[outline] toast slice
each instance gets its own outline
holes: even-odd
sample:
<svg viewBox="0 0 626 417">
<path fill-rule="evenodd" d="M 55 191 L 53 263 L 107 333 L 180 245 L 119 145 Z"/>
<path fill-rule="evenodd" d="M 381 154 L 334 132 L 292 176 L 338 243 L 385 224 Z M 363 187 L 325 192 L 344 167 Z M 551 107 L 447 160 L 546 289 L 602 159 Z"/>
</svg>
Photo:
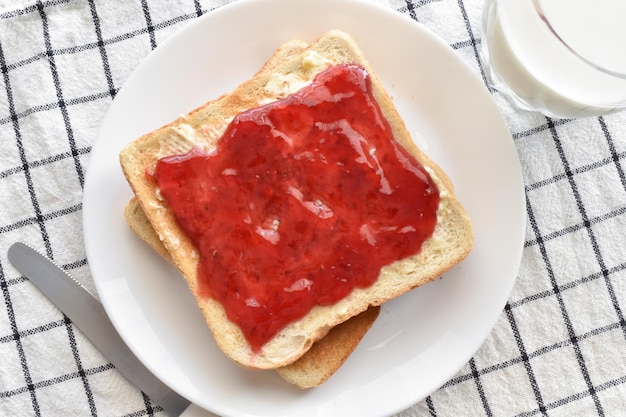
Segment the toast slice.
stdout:
<svg viewBox="0 0 626 417">
<path fill-rule="evenodd" d="M 473 232 L 470 220 L 455 196 L 452 184 L 446 174 L 414 144 L 392 101 L 354 41 L 348 34 L 334 30 L 325 33 L 300 54 L 282 63 L 267 73 L 259 73 L 225 95 L 132 142 L 120 152 L 120 162 L 124 173 L 143 210 L 176 266 L 186 280 L 218 344 L 228 357 L 246 367 L 264 369 L 279 368 L 294 362 L 305 354 L 315 342 L 323 338 L 329 330 L 373 306 L 377 306 L 412 289 L 435 279 L 467 257 L 473 245 Z M 280 100 L 310 84 L 314 78 L 324 70 L 342 64 L 354 64 L 366 70 L 370 77 L 373 95 L 393 134 L 395 142 L 422 166 L 436 185 L 440 198 L 436 215 L 436 226 L 417 254 L 403 258 L 383 267 L 374 283 L 363 288 L 356 288 L 348 295 L 335 303 L 315 306 L 303 317 L 284 326 L 258 350 L 253 348 L 240 327 L 227 317 L 224 306 L 212 297 L 205 297 L 201 292 L 198 277 L 200 253 L 179 224 L 168 204 L 162 197 L 151 175 L 160 159 L 170 155 L 183 155 L 194 149 L 214 150 L 224 132 L 235 116 L 247 110 Z"/>
<path fill-rule="evenodd" d="M 378 317 L 380 310 L 380 306 L 373 306 L 363 312 L 330 330 L 326 336 L 317 342 L 298 360 L 288 365 L 276 369 L 277 373 L 288 382 L 302 389 L 317 387 L 322 384 L 340 368 L 357 346 Z M 137 199 L 133 197 L 125 207 L 124 216 L 131 230 L 157 253 L 167 261 L 172 262 L 171 256 L 152 227 L 140 206 Z"/>
</svg>

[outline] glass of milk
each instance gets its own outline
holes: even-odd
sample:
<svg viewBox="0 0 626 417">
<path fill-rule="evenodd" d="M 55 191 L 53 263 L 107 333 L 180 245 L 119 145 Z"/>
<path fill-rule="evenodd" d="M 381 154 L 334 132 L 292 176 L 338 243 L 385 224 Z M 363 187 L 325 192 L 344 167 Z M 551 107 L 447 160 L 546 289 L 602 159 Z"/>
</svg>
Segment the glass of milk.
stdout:
<svg viewBox="0 0 626 417">
<path fill-rule="evenodd" d="M 486 0 L 483 18 L 483 33 L 481 54 L 486 65 L 489 80 L 493 87 L 512 99 L 517 106 L 527 110 L 538 111 L 548 116 L 558 118 L 573 118 L 602 115 L 626 109 L 626 0 Z"/>
</svg>

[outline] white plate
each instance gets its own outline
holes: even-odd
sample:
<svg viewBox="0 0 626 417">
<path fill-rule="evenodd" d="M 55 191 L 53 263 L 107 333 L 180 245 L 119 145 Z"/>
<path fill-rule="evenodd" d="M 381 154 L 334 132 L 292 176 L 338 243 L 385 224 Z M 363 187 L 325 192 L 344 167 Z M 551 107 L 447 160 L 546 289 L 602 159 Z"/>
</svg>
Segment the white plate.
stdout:
<svg viewBox="0 0 626 417">
<path fill-rule="evenodd" d="M 448 380 L 470 359 L 489 333 L 503 309 L 515 279 L 521 255 L 525 224 L 525 204 L 519 164 L 509 131 L 482 83 L 445 43 L 416 22 L 388 8 L 361 1 L 318 0 L 314 1 L 241 1 L 219 9 L 191 22 L 155 50 L 132 74 L 112 104 L 91 154 L 84 196 L 84 231 L 88 257 L 99 296 L 120 334 L 145 365 L 171 387 L 203 408 L 228 416 L 391 415 L 425 398 Z M 118 152 L 128 142 L 233 87 L 253 74 L 281 43 L 294 37 L 310 41 L 331 27 L 352 33 L 393 98 L 415 139 L 451 176 L 475 226 L 475 248 L 468 258 L 444 278 L 385 304 L 378 320 L 343 367 L 320 388 L 300 392 L 282 381 L 274 372 L 254 372 L 242 370 L 225 358 L 215 345 L 187 289 L 177 273 L 135 237 L 125 224 L 121 210 L 132 194 L 118 166 Z"/>
</svg>

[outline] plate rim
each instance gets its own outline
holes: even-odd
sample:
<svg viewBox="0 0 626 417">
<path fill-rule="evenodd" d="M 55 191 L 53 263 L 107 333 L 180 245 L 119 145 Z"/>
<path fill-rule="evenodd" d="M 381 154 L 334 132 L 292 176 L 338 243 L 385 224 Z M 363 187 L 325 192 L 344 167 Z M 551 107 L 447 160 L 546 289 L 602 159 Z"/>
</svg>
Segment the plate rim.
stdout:
<svg viewBox="0 0 626 417">
<path fill-rule="evenodd" d="M 204 24 L 225 14 L 232 13 L 239 8 L 245 8 L 249 4 L 254 2 L 251 0 L 240 0 L 223 6 L 189 22 L 175 33 L 171 34 L 158 48 L 146 57 L 126 80 L 125 85 L 133 81 L 133 77 L 137 77 L 144 69 L 150 65 L 150 56 L 157 51 L 162 51 L 179 42 L 179 39 L 184 38 L 185 31 L 189 31 L 194 27 Z M 88 167 L 85 184 L 85 193 L 83 205 L 83 221 L 85 225 L 84 231 L 85 245 L 87 249 L 87 255 L 88 261 L 97 257 L 93 243 L 93 238 L 86 236 L 91 232 L 89 227 L 90 215 L 93 199 L 90 199 L 92 194 L 90 188 L 91 182 L 90 180 L 94 175 Z M 455 52 L 444 41 L 424 26 L 404 15 L 390 8 L 374 3 L 367 3 L 351 0 L 343 0 L 342 2 L 347 4 L 372 7 L 378 11 L 390 15 L 395 14 L 394 18 L 398 18 L 408 21 L 412 25 L 417 25 L 425 36 L 429 36 L 429 41 L 441 44 L 439 45 L 449 49 L 449 52 Z M 519 221 L 518 225 L 520 229 L 516 233 L 522 236 L 518 249 L 518 253 L 513 256 L 516 260 L 518 268 L 521 259 L 524 231 L 526 223 L 525 214 L 525 210 L 520 211 L 525 215 Z M 120 90 L 104 119 L 102 125 L 111 122 L 108 119 L 111 113 L 111 108 L 117 105 L 115 100 L 123 100 L 128 89 L 123 86 Z M 103 294 L 107 292 L 103 288 L 103 281 L 97 278 L 98 272 L 92 271 L 95 286 L 99 294 Z M 518 184 L 521 195 L 521 200 L 526 199 L 523 190 L 523 184 L 521 172 L 521 168 L 518 160 Z M 393 412 L 397 412 L 405 408 L 406 405 L 410 406 L 423 399 L 423 397 L 410 400 L 407 403 L 395 406 Z M 103 140 L 99 133 L 92 150 L 91 156 L 97 155 Z M 505 128 L 508 133 L 507 140 L 511 140 L 511 149 L 515 151 L 507 125 L 499 114 L 500 129 Z M 106 297 L 102 301 L 110 317 L 115 317 L 115 314 L 111 314 L 111 310 L 115 308 Z M 460 57 L 455 56 L 457 64 L 465 66 L 466 71 L 471 71 L 468 63 L 464 61 Z M 482 343 L 481 341 L 477 346 L 473 347 L 465 362 L 471 358 Z M 205 404 L 198 404 L 208 409 L 219 412 L 228 411 L 218 407 L 211 407 L 207 408 Z M 515 279 L 511 279 L 506 299 L 512 290 Z M 492 318 L 489 329 L 493 328 L 499 315 Z M 120 322 L 112 319 L 116 327 L 121 326 Z M 439 385 L 432 389 L 428 395 L 438 389 Z M 492 99 L 491 101 L 494 110 L 498 111 Z M 484 341 L 491 331 L 490 329 L 482 340 Z M 453 375 L 449 375 L 444 378 L 443 383 Z M 124 336 L 128 332 L 121 331 L 120 333 Z M 277 1 L 271 1 L 267 3 L 277 4 Z M 502 308 L 504 306 L 505 299 L 502 303 Z M 136 355 L 141 358 L 141 354 Z"/>
</svg>

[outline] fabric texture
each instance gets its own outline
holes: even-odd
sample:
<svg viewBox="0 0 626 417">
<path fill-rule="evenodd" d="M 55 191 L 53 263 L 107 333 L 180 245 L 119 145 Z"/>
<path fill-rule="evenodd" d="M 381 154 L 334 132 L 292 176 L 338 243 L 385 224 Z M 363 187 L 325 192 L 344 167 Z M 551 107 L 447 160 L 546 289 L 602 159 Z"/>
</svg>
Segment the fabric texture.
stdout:
<svg viewBox="0 0 626 417">
<path fill-rule="evenodd" d="M 52 258 L 96 295 L 85 251 L 82 230 L 82 196 L 90 154 L 105 113 L 131 73 L 151 51 L 188 22 L 223 5 L 229 0 L 43 0 L 0 1 L 0 267 L 0 416 L 165 416 L 164 411 L 118 374 L 115 369 L 50 302 L 11 266 L 6 256 L 9 245 L 20 239 Z M 513 108 L 498 91 L 490 90 L 511 131 L 520 159 L 525 183 L 527 223 L 523 257 L 515 287 L 492 332 L 477 353 L 452 379 L 424 400 L 396 416 L 619 416 L 626 412 L 626 244 L 626 113 L 572 120 L 558 120 Z M 383 4 L 421 23 L 443 38 L 486 84 L 485 68 L 480 60 L 482 0 L 386 0 Z"/>
</svg>

